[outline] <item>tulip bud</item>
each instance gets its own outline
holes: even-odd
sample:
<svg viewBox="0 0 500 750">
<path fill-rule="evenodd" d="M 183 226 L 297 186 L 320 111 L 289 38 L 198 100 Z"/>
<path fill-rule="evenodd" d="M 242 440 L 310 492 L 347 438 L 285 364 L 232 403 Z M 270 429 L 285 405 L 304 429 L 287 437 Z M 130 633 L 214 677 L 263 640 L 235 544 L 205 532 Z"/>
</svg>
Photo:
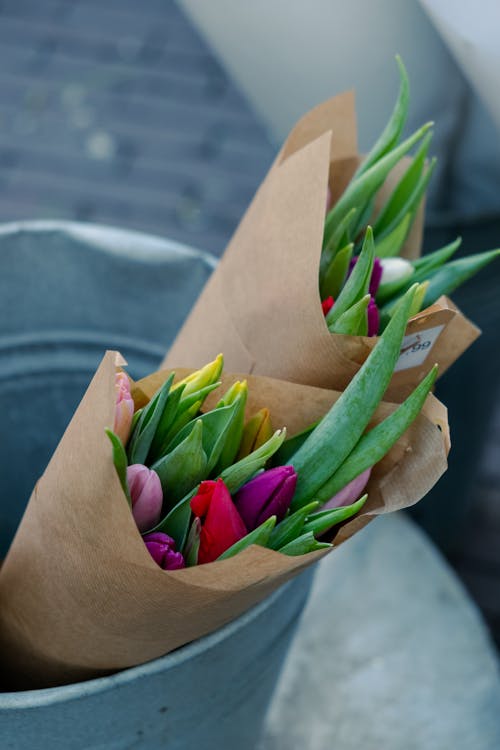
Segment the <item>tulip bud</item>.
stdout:
<svg viewBox="0 0 500 750">
<path fill-rule="evenodd" d="M 135 405 L 131 395 L 129 379 L 124 372 L 117 372 L 115 376 L 116 404 L 114 428 L 114 432 L 120 439 L 125 447 L 130 435 L 130 431 L 134 414 Z"/>
<path fill-rule="evenodd" d="M 262 446 L 272 437 L 273 433 L 270 416 L 270 412 L 267 408 L 263 408 L 250 418 L 244 427 L 241 441 L 237 457 L 238 461 L 247 456 Z"/>
<path fill-rule="evenodd" d="M 184 386 L 183 394 L 183 398 L 201 389 L 211 385 L 218 381 L 223 368 L 223 355 L 219 354 L 214 361 L 210 362 L 202 368 L 192 373 L 188 376 L 174 385 L 173 390 L 182 385 Z"/>
<path fill-rule="evenodd" d="M 332 296 L 331 295 L 326 298 L 326 299 L 322 301 L 322 307 L 323 315 L 326 316 L 333 306 L 334 304 L 334 300 Z"/>
<path fill-rule="evenodd" d="M 374 298 L 376 294 L 382 279 L 383 273 L 383 265 L 380 259 L 376 255 L 374 261 L 372 272 L 369 285 L 369 292 Z"/>
<path fill-rule="evenodd" d="M 160 567 L 165 570 L 176 570 L 186 567 L 182 553 L 175 551 L 175 541 L 167 535 L 161 532 L 154 532 L 143 537 L 144 542 L 151 556 Z"/>
<path fill-rule="evenodd" d="M 321 507 L 321 511 L 344 506 L 349 506 L 356 502 L 361 495 L 367 484 L 371 474 L 371 468 L 369 468 L 356 477 L 337 493 Z"/>
<path fill-rule="evenodd" d="M 280 466 L 264 472 L 248 482 L 237 492 L 234 498 L 235 505 L 249 531 L 256 528 L 271 516 L 276 516 L 278 523 L 283 519 L 293 498 L 297 480 L 297 474 L 292 466 Z"/>
<path fill-rule="evenodd" d="M 367 336 L 375 336 L 379 333 L 380 319 L 379 311 L 374 299 L 372 297 L 368 303 L 367 312 L 368 329 Z"/>
<path fill-rule="evenodd" d="M 197 563 L 201 564 L 214 561 L 224 552 L 247 534 L 247 529 L 233 502 L 228 490 L 223 480 L 219 479 L 215 481 L 209 480 L 201 482 L 197 493 L 190 501 L 191 510 L 201 520 L 200 543 Z"/>
<path fill-rule="evenodd" d="M 127 467 L 127 480 L 129 488 L 132 505 L 132 513 L 139 530 L 142 533 L 152 528 L 158 523 L 161 513 L 163 501 L 163 495 L 161 483 L 158 474 L 154 471 L 141 464 L 134 464 Z"/>
</svg>

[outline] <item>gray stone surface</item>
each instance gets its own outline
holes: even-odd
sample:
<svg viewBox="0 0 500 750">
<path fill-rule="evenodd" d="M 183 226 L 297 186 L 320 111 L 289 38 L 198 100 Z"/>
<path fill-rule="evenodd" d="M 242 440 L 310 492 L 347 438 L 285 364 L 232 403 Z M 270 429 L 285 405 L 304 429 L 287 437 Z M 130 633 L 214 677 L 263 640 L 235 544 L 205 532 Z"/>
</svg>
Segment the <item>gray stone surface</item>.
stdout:
<svg viewBox="0 0 500 750">
<path fill-rule="evenodd" d="M 374 521 L 366 530 L 328 557 L 319 567 L 315 584 L 268 715 L 266 733 L 258 750 L 381 750 L 493 750 L 500 747 L 500 684 L 497 658 L 480 617 L 455 575 L 417 527 L 401 514 Z"/>
</svg>

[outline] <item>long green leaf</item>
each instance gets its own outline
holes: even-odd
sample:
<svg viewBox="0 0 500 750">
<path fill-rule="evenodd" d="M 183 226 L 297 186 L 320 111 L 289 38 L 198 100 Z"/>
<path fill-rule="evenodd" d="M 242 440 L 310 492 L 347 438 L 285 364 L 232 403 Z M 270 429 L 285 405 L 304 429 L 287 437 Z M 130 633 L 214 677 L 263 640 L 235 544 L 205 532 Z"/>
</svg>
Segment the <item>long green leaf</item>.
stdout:
<svg viewBox="0 0 500 750">
<path fill-rule="evenodd" d="M 105 431 L 112 444 L 114 465 L 121 485 L 130 508 L 132 505 L 127 479 L 127 469 L 128 463 L 125 449 L 119 437 L 110 429 L 106 428 Z"/>
<path fill-rule="evenodd" d="M 302 446 L 292 458 L 291 462 L 298 474 L 297 488 L 292 503 L 292 511 L 316 498 L 315 494 L 338 469 L 358 442 L 380 401 L 391 379 L 399 354 L 408 319 L 408 315 L 416 289 L 411 288 L 403 298 L 387 327 L 363 365 L 342 394 Z"/>
<path fill-rule="evenodd" d="M 299 509 L 282 520 L 272 531 L 268 544 L 271 549 L 278 550 L 301 535 L 307 516 L 319 507 L 319 502 L 315 501 Z"/>
<path fill-rule="evenodd" d="M 171 506 L 173 505 L 201 481 L 207 477 L 207 457 L 203 447 L 203 424 L 200 418 L 195 424 L 189 435 L 172 451 L 166 455 L 152 466 L 160 478 L 164 494 L 164 500 Z"/>
<path fill-rule="evenodd" d="M 348 274 L 349 266 L 353 251 L 354 245 L 351 243 L 341 249 L 333 259 L 325 274 L 322 283 L 320 280 L 320 293 L 322 300 L 331 295 L 336 300 L 343 286 Z"/>
<path fill-rule="evenodd" d="M 347 506 L 341 506 L 333 509 L 329 509 L 315 513 L 309 516 L 304 526 L 304 533 L 312 532 L 315 537 L 321 536 L 334 526 L 354 516 L 363 507 L 369 495 L 365 494 L 355 502 Z"/>
<path fill-rule="evenodd" d="M 399 215 L 400 216 L 415 190 L 423 174 L 424 169 L 430 142 L 432 138 L 432 132 L 430 132 L 424 138 L 411 163 L 399 181 L 378 215 L 373 225 L 374 233 L 376 238 L 393 224 Z"/>
<path fill-rule="evenodd" d="M 276 516 L 271 516 L 259 526 L 229 548 L 216 559 L 220 560 L 227 559 L 239 553 L 253 544 L 266 547 L 268 543 L 270 535 L 276 523 Z"/>
<path fill-rule="evenodd" d="M 368 332 L 367 308 L 371 298 L 371 294 L 367 294 L 351 307 L 347 310 L 332 324 L 328 327 L 331 333 L 355 336 L 366 336 Z"/>
<path fill-rule="evenodd" d="M 366 231 L 363 247 L 356 263 L 340 294 L 336 300 L 334 305 L 326 317 L 326 323 L 329 328 L 350 308 L 368 293 L 369 285 L 373 268 L 375 253 L 375 249 L 372 230 L 369 226 Z"/>
<path fill-rule="evenodd" d="M 159 423 L 164 411 L 174 376 L 173 372 L 152 399 L 143 409 L 140 417 L 135 427 L 128 449 L 129 464 L 145 464 L 149 452 Z"/>
<path fill-rule="evenodd" d="M 424 299 L 423 306 L 426 307 L 432 304 L 442 295 L 450 295 L 453 291 L 500 255 L 500 249 L 493 250 L 468 256 L 448 263 L 440 268 L 429 277 L 429 285 Z"/>
<path fill-rule="evenodd" d="M 396 61 L 398 66 L 400 78 L 400 87 L 396 103 L 390 118 L 382 133 L 357 171 L 356 177 L 364 173 L 383 156 L 391 150 L 400 139 L 408 115 L 409 99 L 409 82 L 407 72 L 400 56 L 396 55 Z"/>
<path fill-rule="evenodd" d="M 231 495 L 233 494 L 257 472 L 263 468 L 267 462 L 281 446 L 286 437 L 286 428 L 275 432 L 272 437 L 256 450 L 249 454 L 239 461 L 226 469 L 221 473 L 221 477 L 225 483 Z"/>
<path fill-rule="evenodd" d="M 343 462 L 337 470 L 316 493 L 315 498 L 321 503 L 325 503 L 356 477 L 382 459 L 408 428 L 420 412 L 423 405 L 437 377 L 437 366 L 434 366 L 428 374 L 401 405 L 383 421 L 362 436 L 347 458 Z"/>
<path fill-rule="evenodd" d="M 346 189 L 337 202 L 328 214 L 325 224 L 324 241 L 324 246 L 328 245 L 328 241 L 335 228 L 346 214 L 353 208 L 363 207 L 370 201 L 381 186 L 392 169 L 401 159 L 431 128 L 433 123 L 427 123 L 418 130 L 402 143 L 384 156 L 360 176 L 350 182 Z"/>
<path fill-rule="evenodd" d="M 318 550 L 330 548 L 334 545 L 331 544 L 318 542 L 311 531 L 295 539 L 284 546 L 278 551 L 281 553 L 290 556 L 297 556 Z"/>
</svg>

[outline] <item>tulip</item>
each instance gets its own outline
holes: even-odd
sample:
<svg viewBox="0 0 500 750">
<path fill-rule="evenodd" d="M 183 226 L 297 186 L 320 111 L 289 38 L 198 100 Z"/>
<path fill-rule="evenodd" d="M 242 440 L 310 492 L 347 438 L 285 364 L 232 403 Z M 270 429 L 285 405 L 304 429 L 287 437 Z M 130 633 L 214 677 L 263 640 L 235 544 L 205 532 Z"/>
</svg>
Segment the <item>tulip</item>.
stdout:
<svg viewBox="0 0 500 750">
<path fill-rule="evenodd" d="M 185 567 L 185 562 L 182 554 L 175 550 L 175 541 L 169 536 L 161 532 L 153 532 L 143 537 L 144 542 L 151 556 L 160 567 L 165 570 L 177 570 Z"/>
<path fill-rule="evenodd" d="M 141 464 L 134 464 L 127 467 L 127 481 L 129 488 L 132 505 L 132 514 L 140 531 L 144 532 L 152 528 L 158 523 L 161 513 L 163 501 L 163 495 L 161 483 L 158 474 L 154 471 Z"/>
<path fill-rule="evenodd" d="M 219 354 L 214 361 L 210 362 L 202 368 L 192 373 L 183 379 L 179 381 L 174 385 L 173 390 L 184 385 L 183 394 L 183 398 L 199 390 L 212 385 L 218 381 L 223 368 L 223 355 Z"/>
<path fill-rule="evenodd" d="M 369 302 L 367 309 L 368 332 L 368 336 L 375 336 L 379 333 L 380 319 L 379 311 L 374 299 L 372 297 Z"/>
<path fill-rule="evenodd" d="M 198 555 L 198 565 L 216 560 L 219 556 L 247 534 L 247 529 L 239 513 L 223 480 L 219 478 L 217 481 L 209 480 L 201 482 L 196 495 L 190 501 L 191 510 L 201 520 L 200 545 Z"/>
<path fill-rule="evenodd" d="M 120 439 L 125 447 L 129 437 L 133 418 L 135 406 L 131 395 L 129 379 L 124 372 L 117 372 L 115 376 L 116 404 L 114 428 L 114 432 Z"/>
<path fill-rule="evenodd" d="M 244 427 L 237 458 L 239 460 L 249 455 L 266 443 L 272 437 L 273 433 L 269 410 L 266 408 L 262 408 L 248 420 Z"/>
<path fill-rule="evenodd" d="M 368 468 L 350 482 L 322 506 L 321 510 L 325 510 L 352 505 L 361 495 L 367 484 L 371 474 L 371 468 Z"/>
<path fill-rule="evenodd" d="M 323 315 L 326 316 L 333 306 L 334 304 L 334 300 L 332 296 L 331 295 L 326 298 L 326 299 L 322 301 L 322 307 Z"/>
<path fill-rule="evenodd" d="M 297 474 L 292 466 L 280 466 L 264 472 L 248 482 L 237 492 L 234 498 L 234 503 L 248 529 L 253 530 L 271 516 L 276 516 L 278 523 L 283 519 L 293 498 L 297 480 Z"/>
</svg>

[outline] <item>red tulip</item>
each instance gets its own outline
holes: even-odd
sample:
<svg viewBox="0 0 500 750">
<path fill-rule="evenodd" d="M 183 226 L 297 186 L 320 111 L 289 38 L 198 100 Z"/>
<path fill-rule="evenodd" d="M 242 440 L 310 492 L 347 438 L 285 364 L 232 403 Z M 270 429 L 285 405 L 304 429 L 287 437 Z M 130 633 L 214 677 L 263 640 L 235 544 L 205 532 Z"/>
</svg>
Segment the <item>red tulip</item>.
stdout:
<svg viewBox="0 0 500 750">
<path fill-rule="evenodd" d="M 324 316 L 326 317 L 326 316 L 334 305 L 334 300 L 332 296 L 328 296 L 322 303 L 322 308 Z"/>
<path fill-rule="evenodd" d="M 216 560 L 219 556 L 247 534 L 247 529 L 232 500 L 229 491 L 221 478 L 215 481 L 209 480 L 201 482 L 196 495 L 192 498 L 190 505 L 194 514 L 201 519 L 202 525 L 200 536 L 200 545 L 198 555 L 198 565 Z"/>
</svg>

